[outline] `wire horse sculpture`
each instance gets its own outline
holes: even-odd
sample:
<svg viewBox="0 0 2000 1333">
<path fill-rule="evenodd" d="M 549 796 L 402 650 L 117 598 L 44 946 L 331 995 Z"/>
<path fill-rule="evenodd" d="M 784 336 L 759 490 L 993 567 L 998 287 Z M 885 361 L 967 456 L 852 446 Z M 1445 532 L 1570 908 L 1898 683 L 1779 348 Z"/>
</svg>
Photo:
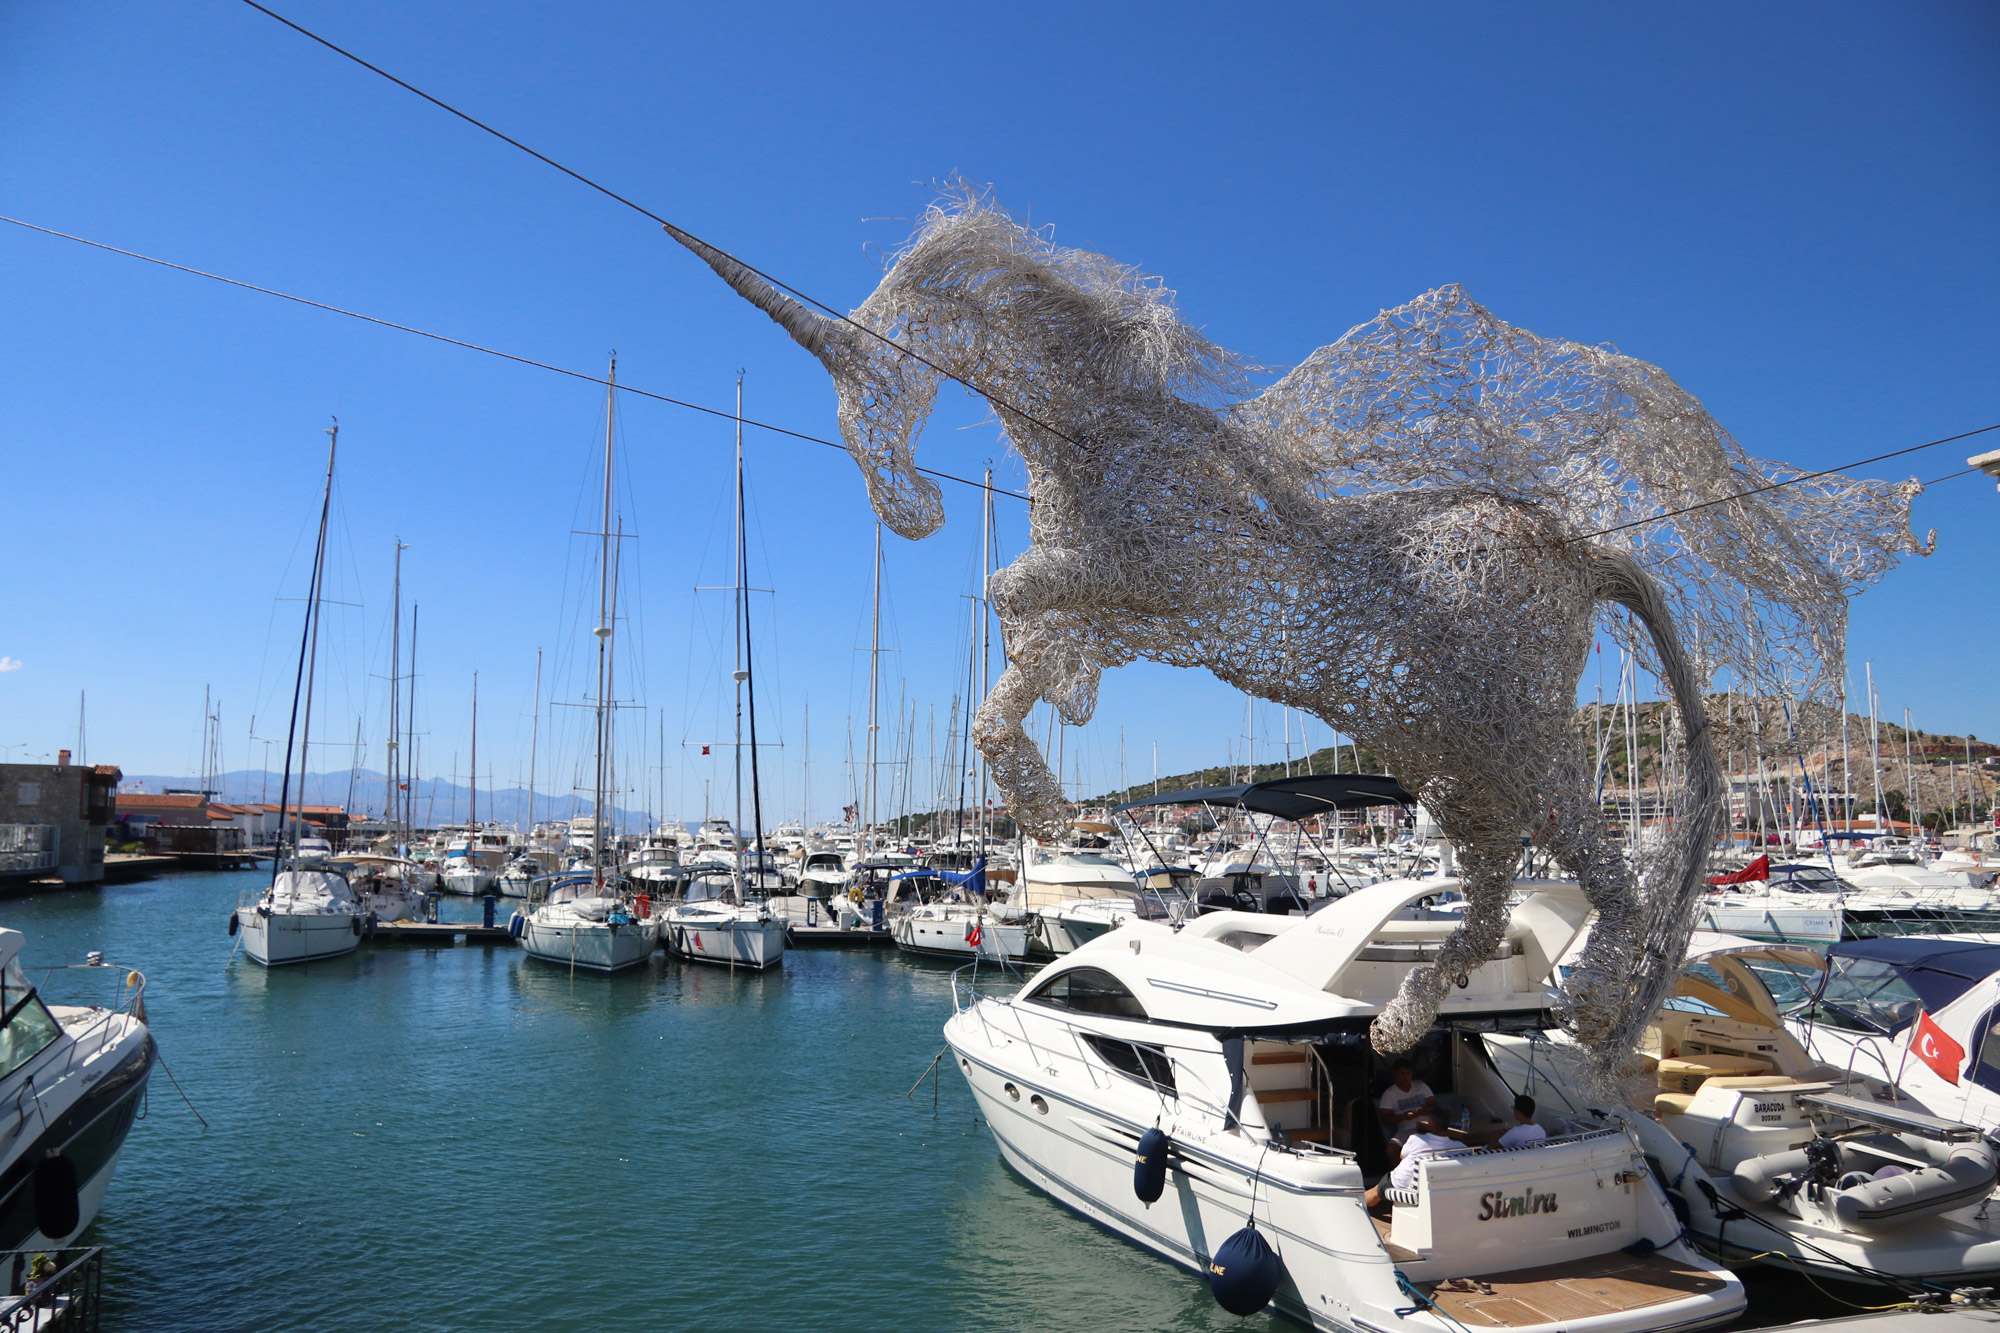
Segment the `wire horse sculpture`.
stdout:
<svg viewBox="0 0 2000 1333">
<path fill-rule="evenodd" d="M 1022 722 L 1039 699 L 1077 726 L 1091 718 L 1102 669 L 1140 659 L 1203 669 L 1254 696 L 1302 709 L 1372 749 L 1430 811 L 1458 851 L 1466 918 L 1429 966 L 1415 970 L 1371 1028 L 1382 1052 L 1405 1050 L 1426 1032 L 1445 993 L 1500 947 L 1524 832 L 1578 878 L 1599 917 L 1558 1001 L 1558 1019 L 1610 1071 L 1678 975 L 1722 812 L 1722 784 L 1702 700 L 1714 672 L 1825 698 L 1842 675 L 1847 599 L 1915 550 L 1907 513 L 1918 487 L 1825 475 L 1747 497 L 1739 493 L 1804 474 L 1752 458 L 1665 372 L 1606 348 L 1544 338 L 1500 321 L 1451 285 L 1358 326 L 1253 397 L 1248 366 L 1182 321 L 1170 289 L 1100 255 L 1058 246 L 969 190 L 931 205 L 873 293 L 845 321 L 816 314 L 725 254 L 670 226 L 667 230 L 821 361 L 835 381 L 841 430 L 880 519 L 906 539 L 927 537 L 945 518 L 937 487 L 914 469 L 917 437 L 947 376 L 984 398 L 1029 475 L 1031 547 L 991 580 L 1009 660 L 975 722 L 975 735 L 1012 812 L 1028 831 L 1047 837 L 1067 825 L 1068 805 Z M 1572 719 L 1578 682 L 1600 620 L 1671 688 L 1686 758 L 1669 828 L 1628 858 L 1608 829 Z"/>
</svg>

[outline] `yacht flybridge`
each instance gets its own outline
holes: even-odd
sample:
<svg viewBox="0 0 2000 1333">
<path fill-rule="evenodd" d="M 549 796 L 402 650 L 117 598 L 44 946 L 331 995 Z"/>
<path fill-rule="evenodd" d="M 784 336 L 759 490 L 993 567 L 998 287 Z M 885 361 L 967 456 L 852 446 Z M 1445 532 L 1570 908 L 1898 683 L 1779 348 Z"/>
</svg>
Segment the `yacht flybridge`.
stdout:
<svg viewBox="0 0 2000 1333">
<path fill-rule="evenodd" d="M 1431 958 L 1459 919 L 1421 904 L 1451 884 L 1434 878 L 1365 887 L 1306 916 L 1226 911 L 1201 916 L 1181 929 L 1135 919 L 1063 956 L 1010 998 L 971 996 L 946 1024 L 945 1036 L 1008 1163 L 1054 1198 L 1138 1245 L 1209 1277 L 1219 1299 L 1238 1313 L 1267 1303 L 1315 1328 L 1382 1332 L 1492 1327 L 1614 1333 L 1701 1328 L 1734 1319 L 1747 1304 L 1739 1280 L 1692 1250 L 1636 1139 L 1615 1121 L 1538 1116 L 1549 1137 L 1518 1150 L 1473 1147 L 1421 1156 L 1382 1216 L 1372 1215 L 1363 1192 L 1390 1168 L 1377 1105 L 1391 1070 L 1369 1047 L 1368 1028 L 1412 968 Z M 1515 1096 L 1490 1065 L 1481 1035 L 1503 1029 L 1534 1033 L 1551 1026 L 1547 982 L 1591 911 L 1576 885 L 1527 882 L 1498 952 L 1449 992 L 1435 1027 L 1410 1055 L 1446 1111 L 1477 1139 L 1490 1136 Z"/>
</svg>

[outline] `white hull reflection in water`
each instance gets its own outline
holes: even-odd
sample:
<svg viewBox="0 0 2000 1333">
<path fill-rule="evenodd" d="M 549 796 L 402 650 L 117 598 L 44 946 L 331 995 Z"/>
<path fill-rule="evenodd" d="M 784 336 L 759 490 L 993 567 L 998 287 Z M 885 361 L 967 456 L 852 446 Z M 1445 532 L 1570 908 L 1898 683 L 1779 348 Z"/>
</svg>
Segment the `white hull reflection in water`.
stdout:
<svg viewBox="0 0 2000 1333">
<path fill-rule="evenodd" d="M 1410 1328 L 1418 1306 L 1433 1305 L 1460 1324 L 1581 1333 L 1650 1333 L 1706 1327 L 1735 1319 L 1747 1304 L 1739 1280 L 1692 1250 L 1636 1142 L 1618 1125 L 1584 1120 L 1545 1123 L 1549 1138 L 1526 1149 L 1491 1149 L 1513 1097 L 1485 1060 L 1475 1030 L 1502 1025 L 1537 1031 L 1547 1020 L 1546 980 L 1587 919 L 1589 904 L 1575 886 L 1525 882 L 1501 951 L 1453 990 L 1415 1056 L 1453 1118 L 1467 1117 L 1469 1146 L 1422 1157 L 1394 1178 L 1375 1108 L 1391 1072 L 1367 1047 L 1366 1028 L 1406 975 L 1458 922 L 1414 905 L 1451 884 L 1436 879 L 1387 883 L 1356 892 L 1309 917 L 1219 912 L 1175 930 L 1137 920 L 1066 955 L 1012 996 L 963 994 L 944 1034 L 1006 1161 L 1057 1200 L 1153 1253 L 1208 1276 L 1218 1301 L 1238 1314 L 1267 1306 L 1319 1329 Z M 1376 1216 L 1363 1196 L 1369 1184 L 1388 1188 Z"/>
</svg>

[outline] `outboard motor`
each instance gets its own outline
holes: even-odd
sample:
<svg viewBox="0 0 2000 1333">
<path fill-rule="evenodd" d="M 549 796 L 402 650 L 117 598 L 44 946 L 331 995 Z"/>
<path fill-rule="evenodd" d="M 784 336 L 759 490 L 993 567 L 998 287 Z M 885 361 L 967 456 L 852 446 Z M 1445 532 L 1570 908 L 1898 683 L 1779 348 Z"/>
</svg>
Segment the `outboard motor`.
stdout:
<svg viewBox="0 0 2000 1333">
<path fill-rule="evenodd" d="M 1212 1295 L 1225 1310 L 1240 1317 L 1258 1313 L 1272 1300 L 1282 1277 L 1282 1263 L 1251 1222 L 1225 1240 L 1209 1260 L 1208 1274 Z"/>
<path fill-rule="evenodd" d="M 1149 1205 L 1158 1201 L 1163 1196 L 1170 1140 L 1162 1130 L 1155 1126 L 1144 1133 L 1138 1143 L 1134 1174 L 1134 1193 L 1141 1201 Z"/>
</svg>

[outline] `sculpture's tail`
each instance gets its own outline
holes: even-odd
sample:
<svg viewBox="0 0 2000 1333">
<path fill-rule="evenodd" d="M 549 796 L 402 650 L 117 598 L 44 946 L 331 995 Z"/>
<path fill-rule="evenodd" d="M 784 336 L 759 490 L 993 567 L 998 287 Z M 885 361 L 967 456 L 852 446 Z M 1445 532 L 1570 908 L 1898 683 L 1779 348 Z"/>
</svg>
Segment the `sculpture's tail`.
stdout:
<svg viewBox="0 0 2000 1333">
<path fill-rule="evenodd" d="M 1599 918 L 1567 984 L 1570 1031 L 1594 1052 L 1598 1074 L 1607 1075 L 1621 1064 L 1680 974 L 1703 889 L 1707 858 L 1722 821 L 1722 778 L 1711 742 L 1701 681 L 1681 643 L 1663 590 L 1627 552 L 1594 545 L 1587 551 L 1593 588 L 1599 598 L 1625 607 L 1647 630 L 1682 720 L 1687 757 L 1685 780 L 1674 798 L 1672 827 L 1653 849 L 1635 851 L 1633 875 L 1637 887 L 1624 904 L 1599 904 Z"/>
</svg>

